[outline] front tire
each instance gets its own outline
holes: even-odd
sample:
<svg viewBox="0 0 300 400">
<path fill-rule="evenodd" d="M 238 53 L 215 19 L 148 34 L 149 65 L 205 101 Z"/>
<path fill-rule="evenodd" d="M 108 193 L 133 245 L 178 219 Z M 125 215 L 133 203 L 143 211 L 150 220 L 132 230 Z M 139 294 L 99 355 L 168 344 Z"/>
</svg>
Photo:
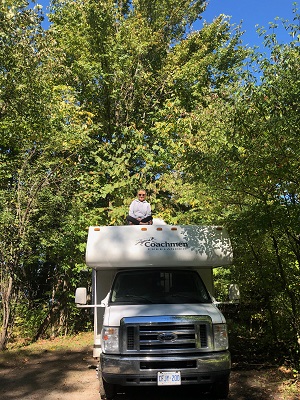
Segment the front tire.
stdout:
<svg viewBox="0 0 300 400">
<path fill-rule="evenodd" d="M 215 382 L 212 386 L 211 393 L 214 399 L 227 399 L 229 392 L 229 376 L 228 378 Z"/>
<path fill-rule="evenodd" d="M 101 399 L 104 400 L 113 400 L 117 393 L 117 389 L 116 385 L 108 383 L 101 378 L 99 380 L 100 384 L 100 388 L 99 390 Z"/>
</svg>

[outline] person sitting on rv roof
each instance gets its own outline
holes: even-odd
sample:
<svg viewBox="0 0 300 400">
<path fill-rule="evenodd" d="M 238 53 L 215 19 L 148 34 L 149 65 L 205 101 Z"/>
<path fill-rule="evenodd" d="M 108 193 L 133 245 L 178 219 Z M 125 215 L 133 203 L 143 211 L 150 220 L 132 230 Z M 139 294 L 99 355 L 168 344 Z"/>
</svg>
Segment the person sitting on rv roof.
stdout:
<svg viewBox="0 0 300 400">
<path fill-rule="evenodd" d="M 129 215 L 127 215 L 126 220 L 127 220 L 129 224 L 138 225 L 151 225 L 152 223 L 151 207 L 150 205 L 146 200 L 146 192 L 144 189 L 140 189 L 137 194 L 138 198 L 132 201 L 129 208 Z"/>
</svg>

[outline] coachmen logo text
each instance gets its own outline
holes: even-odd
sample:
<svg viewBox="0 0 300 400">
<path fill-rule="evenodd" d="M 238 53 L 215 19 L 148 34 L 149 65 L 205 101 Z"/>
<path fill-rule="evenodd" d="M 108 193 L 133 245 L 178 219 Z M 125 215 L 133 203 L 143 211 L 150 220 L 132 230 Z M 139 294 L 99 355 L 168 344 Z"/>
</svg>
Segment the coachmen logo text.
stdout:
<svg viewBox="0 0 300 400">
<path fill-rule="evenodd" d="M 143 246 L 149 249 L 155 249 L 160 250 L 158 249 L 170 250 L 187 249 L 188 247 L 188 243 L 180 241 L 181 242 L 175 242 L 165 241 L 161 242 L 157 241 L 154 237 L 151 237 L 147 239 L 141 239 L 136 242 L 136 246 L 137 245 Z"/>
</svg>

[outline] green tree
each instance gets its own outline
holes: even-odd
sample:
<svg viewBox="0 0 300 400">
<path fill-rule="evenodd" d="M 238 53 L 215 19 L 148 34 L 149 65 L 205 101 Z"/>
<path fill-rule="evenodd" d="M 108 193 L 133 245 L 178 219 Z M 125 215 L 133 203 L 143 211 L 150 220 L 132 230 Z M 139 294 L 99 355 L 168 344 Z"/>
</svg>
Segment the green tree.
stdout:
<svg viewBox="0 0 300 400">
<path fill-rule="evenodd" d="M 85 159 L 86 171 L 82 177 L 86 191 L 86 206 L 90 222 L 116 224 L 123 223 L 128 207 L 137 187 L 144 186 L 148 188 L 154 213 L 169 220 L 182 210 L 173 189 L 180 193 L 180 173 L 176 160 L 183 147 L 177 130 L 188 131 L 190 126 L 181 122 L 182 116 L 197 108 L 197 103 L 204 101 L 211 86 L 217 86 L 226 76 L 230 67 L 242 57 L 235 48 L 240 34 L 231 35 L 229 22 L 220 17 L 211 25 L 207 25 L 199 32 L 191 32 L 191 25 L 199 17 L 205 6 L 204 1 L 140 1 L 122 2 L 108 1 L 102 2 L 90 0 L 86 2 L 54 2 L 52 21 L 58 43 L 65 51 L 68 65 L 72 72 L 68 84 L 76 89 L 78 99 L 83 109 L 93 114 L 93 144 Z M 184 204 L 182 211 L 187 210 Z"/>
<path fill-rule="evenodd" d="M 75 180 L 78 169 L 76 165 L 82 147 L 88 142 L 88 115 L 80 110 L 71 88 L 60 84 L 67 69 L 59 62 L 61 54 L 56 48 L 54 39 L 43 32 L 40 25 L 41 19 L 39 8 L 27 9 L 28 3 L 20 0 L 2 2 L 0 7 L 1 29 L 0 63 L 1 67 L 0 127 L 1 137 L 0 158 L 0 195 L 1 199 L 0 214 L 1 225 L 0 229 L 1 243 L 0 255 L 1 269 L 1 286 L 2 326 L 0 340 L 0 349 L 4 348 L 14 322 L 16 307 L 24 300 L 29 310 L 43 279 L 45 284 L 44 293 L 50 288 L 48 282 L 52 282 L 52 290 L 57 284 L 58 278 L 52 270 L 65 263 L 67 258 L 73 258 L 73 254 L 65 250 L 54 261 L 54 256 L 62 246 L 63 238 L 65 245 L 70 239 L 70 229 L 62 232 L 63 222 L 70 225 L 70 214 L 71 205 L 69 196 L 78 191 Z M 47 262 L 53 266 L 47 273 L 44 269 Z"/>
<path fill-rule="evenodd" d="M 202 109 L 198 116 L 202 128 L 185 138 L 187 150 L 184 160 L 186 167 L 186 178 L 204 182 L 216 201 L 215 215 L 230 227 L 235 246 L 235 252 L 236 276 L 241 283 L 245 301 L 249 301 L 262 315 L 262 320 L 272 322 L 263 326 L 267 338 L 272 338 L 272 343 L 287 343 L 286 352 L 292 351 L 294 360 L 299 360 L 299 249 L 299 133 L 299 24 L 283 23 L 292 40 L 286 44 L 277 43 L 276 33 L 269 35 L 261 31 L 267 51 L 265 55 L 254 51 L 252 55 L 253 70 L 260 74 L 260 82 L 256 80 L 257 75 L 249 75 L 251 67 L 238 73 L 240 80 L 223 86 L 215 95 L 208 107 Z M 300 20 L 295 9 L 295 22 Z M 287 338 L 287 325 L 289 333 Z"/>
</svg>

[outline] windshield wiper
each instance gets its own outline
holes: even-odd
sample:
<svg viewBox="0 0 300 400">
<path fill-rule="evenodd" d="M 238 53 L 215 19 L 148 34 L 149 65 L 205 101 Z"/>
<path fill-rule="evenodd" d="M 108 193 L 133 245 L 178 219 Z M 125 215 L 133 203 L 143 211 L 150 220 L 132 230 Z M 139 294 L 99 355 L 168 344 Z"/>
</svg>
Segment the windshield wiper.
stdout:
<svg viewBox="0 0 300 400">
<path fill-rule="evenodd" d="M 203 303 L 207 302 L 206 301 L 198 296 L 194 296 L 187 293 L 174 293 L 170 295 L 173 298 L 182 298 L 187 299 L 192 302 Z"/>
<path fill-rule="evenodd" d="M 125 294 L 127 295 L 120 297 L 122 298 L 117 298 L 117 302 L 123 301 L 123 297 L 124 298 L 127 300 L 136 300 L 143 301 L 150 304 L 154 303 L 150 300 L 150 299 L 143 296 L 136 295 L 132 294 Z"/>
</svg>

